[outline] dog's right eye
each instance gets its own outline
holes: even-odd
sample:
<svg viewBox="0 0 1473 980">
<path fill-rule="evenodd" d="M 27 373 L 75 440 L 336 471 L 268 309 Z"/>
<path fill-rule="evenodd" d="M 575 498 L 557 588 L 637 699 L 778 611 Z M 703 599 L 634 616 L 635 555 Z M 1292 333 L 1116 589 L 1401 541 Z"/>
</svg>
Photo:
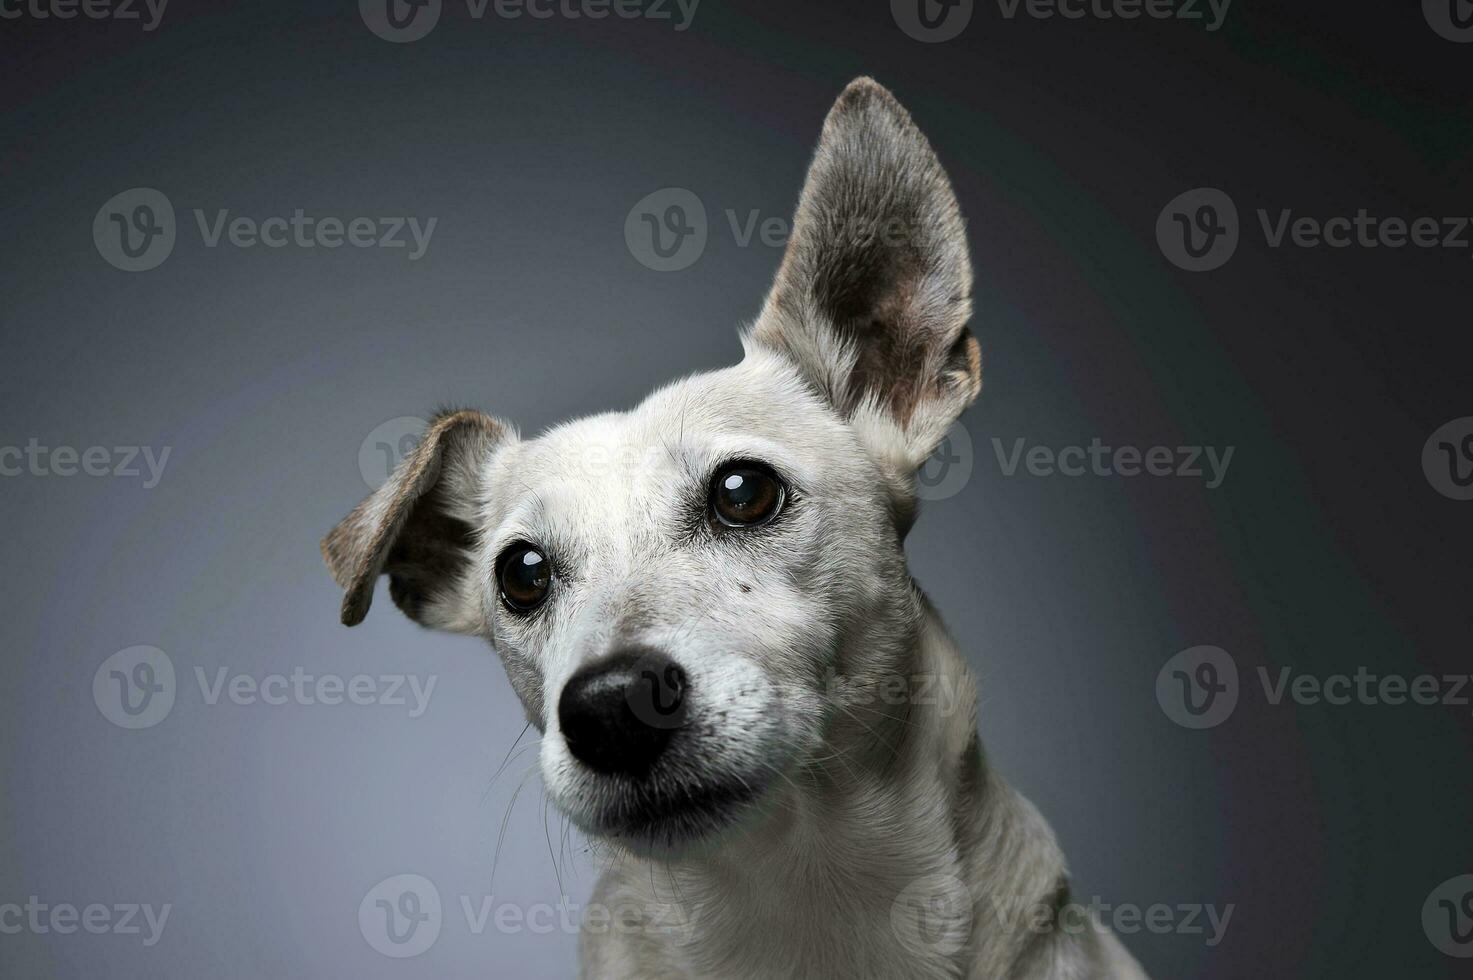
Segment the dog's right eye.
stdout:
<svg viewBox="0 0 1473 980">
<path fill-rule="evenodd" d="M 783 485 L 776 475 L 764 465 L 757 463 L 739 462 L 726 466 L 715 475 L 710 492 L 710 508 L 719 522 L 728 527 L 756 527 L 769 523 L 781 509 L 786 495 Z"/>
<path fill-rule="evenodd" d="M 517 543 L 503 552 L 497 563 L 497 576 L 500 595 L 503 602 L 513 612 L 526 613 L 535 609 L 545 601 L 550 590 L 551 576 L 551 564 L 541 550 L 527 543 Z"/>
</svg>

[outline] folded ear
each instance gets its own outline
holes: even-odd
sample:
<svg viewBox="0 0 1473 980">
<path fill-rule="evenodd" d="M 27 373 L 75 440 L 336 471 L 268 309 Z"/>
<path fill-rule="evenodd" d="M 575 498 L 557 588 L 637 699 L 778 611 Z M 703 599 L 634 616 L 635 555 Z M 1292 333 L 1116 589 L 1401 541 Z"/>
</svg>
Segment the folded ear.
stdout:
<svg viewBox="0 0 1473 980">
<path fill-rule="evenodd" d="M 344 625 L 355 626 L 367 615 L 379 575 L 390 574 L 392 600 L 411 618 L 424 625 L 473 634 L 482 628 L 476 592 L 468 579 L 484 463 L 510 432 L 503 424 L 477 411 L 459 411 L 437 414 L 417 447 L 404 459 L 385 484 L 366 499 L 325 537 L 320 548 L 334 579 L 346 590 L 340 614 Z"/>
<path fill-rule="evenodd" d="M 927 140 L 895 97 L 870 78 L 860 78 L 846 87 L 829 114 L 798 205 L 786 254 L 751 339 L 788 355 L 812 383 L 888 463 L 911 472 L 924 463 L 980 389 L 980 350 L 966 326 L 971 313 L 971 271 L 962 219 L 950 184 Z"/>
</svg>

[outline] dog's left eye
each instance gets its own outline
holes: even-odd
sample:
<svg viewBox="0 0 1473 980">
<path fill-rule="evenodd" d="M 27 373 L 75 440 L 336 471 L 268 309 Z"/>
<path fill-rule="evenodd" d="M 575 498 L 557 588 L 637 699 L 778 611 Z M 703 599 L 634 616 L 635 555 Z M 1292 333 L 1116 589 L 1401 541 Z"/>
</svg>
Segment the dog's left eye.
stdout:
<svg viewBox="0 0 1473 980">
<path fill-rule="evenodd" d="M 527 613 L 541 605 L 548 595 L 551 582 L 551 565 L 541 550 L 529 544 L 519 543 L 506 550 L 499 559 L 497 576 L 501 598 L 506 606 L 516 613 Z"/>
<path fill-rule="evenodd" d="M 731 464 L 718 471 L 713 481 L 710 493 L 710 505 L 712 513 L 719 522 L 729 527 L 756 527 L 770 522 L 781 509 L 786 495 L 783 484 L 771 470 L 761 464 L 743 462 Z"/>
</svg>

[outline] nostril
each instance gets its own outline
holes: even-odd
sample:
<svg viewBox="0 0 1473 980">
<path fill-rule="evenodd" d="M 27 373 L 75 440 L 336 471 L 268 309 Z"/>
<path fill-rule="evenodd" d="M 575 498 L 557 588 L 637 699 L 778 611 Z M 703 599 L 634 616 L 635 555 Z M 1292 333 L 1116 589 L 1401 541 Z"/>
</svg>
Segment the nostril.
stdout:
<svg viewBox="0 0 1473 980">
<path fill-rule="evenodd" d="M 624 651 L 583 667 L 567 682 L 559 699 L 558 715 L 561 732 L 571 754 L 589 767 L 604 773 L 644 776 L 663 752 L 673 730 L 683 725 L 687 711 L 689 682 L 684 671 L 664 654 L 645 650 Z"/>
</svg>

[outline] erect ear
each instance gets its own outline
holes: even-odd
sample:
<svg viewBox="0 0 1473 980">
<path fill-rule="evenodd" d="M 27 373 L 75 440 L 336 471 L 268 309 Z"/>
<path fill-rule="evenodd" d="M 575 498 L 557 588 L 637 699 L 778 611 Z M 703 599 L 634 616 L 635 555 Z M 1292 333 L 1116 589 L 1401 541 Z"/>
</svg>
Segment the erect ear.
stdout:
<svg viewBox="0 0 1473 980">
<path fill-rule="evenodd" d="M 392 599 L 406 615 L 424 625 L 473 634 L 482 628 L 479 604 L 469 576 L 476 516 L 484 465 L 498 444 L 510 436 L 509 428 L 480 412 L 458 411 L 437 414 L 421 441 L 380 488 L 360 504 L 322 540 L 321 551 L 334 578 L 346 591 L 340 611 L 343 624 L 354 627 L 366 617 L 378 576 L 388 573 Z"/>
<path fill-rule="evenodd" d="M 967 328 L 971 310 L 971 271 L 962 219 L 951 186 L 927 140 L 892 94 L 868 77 L 848 84 L 829 114 L 799 202 L 785 257 L 750 339 L 786 354 L 885 462 L 909 474 L 924 463 L 980 389 L 980 350 Z"/>
</svg>

